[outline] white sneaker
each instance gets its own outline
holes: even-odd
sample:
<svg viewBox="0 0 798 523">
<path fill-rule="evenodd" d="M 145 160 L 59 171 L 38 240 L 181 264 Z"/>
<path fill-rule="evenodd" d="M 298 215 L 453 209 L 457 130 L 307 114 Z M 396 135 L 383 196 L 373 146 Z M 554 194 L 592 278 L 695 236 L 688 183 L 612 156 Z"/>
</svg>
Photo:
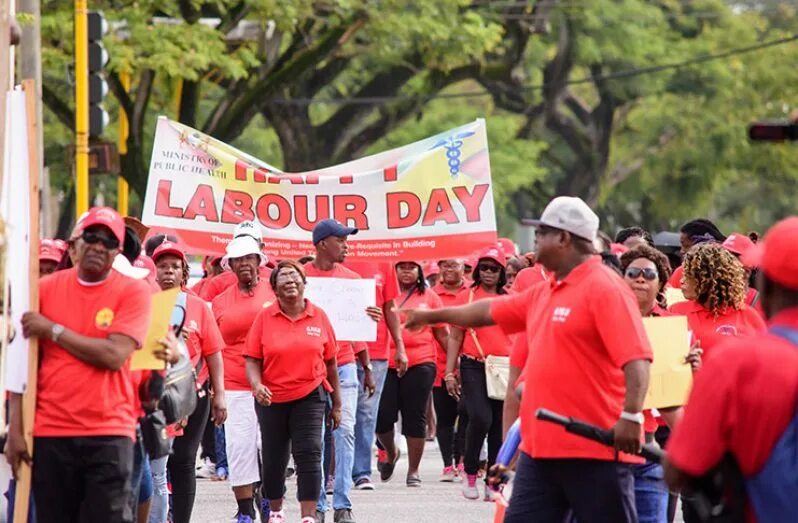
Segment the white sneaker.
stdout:
<svg viewBox="0 0 798 523">
<path fill-rule="evenodd" d="M 282 510 L 278 512 L 270 512 L 268 523 L 284 523 L 285 521 L 285 514 L 283 510 Z"/>
<path fill-rule="evenodd" d="M 215 465 L 209 458 L 205 458 L 200 466 L 196 470 L 196 477 L 203 479 L 209 479 L 215 477 L 216 473 L 216 469 Z"/>
</svg>

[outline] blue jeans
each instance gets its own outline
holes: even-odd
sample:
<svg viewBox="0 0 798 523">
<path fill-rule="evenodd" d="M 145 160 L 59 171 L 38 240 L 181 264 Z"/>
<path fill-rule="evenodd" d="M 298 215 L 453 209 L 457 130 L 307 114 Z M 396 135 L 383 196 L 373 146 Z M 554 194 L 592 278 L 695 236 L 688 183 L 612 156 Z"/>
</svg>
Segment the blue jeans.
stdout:
<svg viewBox="0 0 798 523">
<path fill-rule="evenodd" d="M 13 522 L 15 504 L 16 490 L 16 480 L 12 478 L 9 483 L 8 490 L 5 495 L 8 501 L 7 510 L 7 522 Z M 32 491 L 29 497 L 28 523 L 35 523 L 36 521 L 35 504 L 33 500 L 33 494 Z"/>
<path fill-rule="evenodd" d="M 216 468 L 222 467 L 229 471 L 229 468 L 227 460 L 225 434 L 224 427 L 223 425 L 219 427 L 214 427 L 215 435 Z"/>
<path fill-rule="evenodd" d="M 362 478 L 370 478 L 372 473 L 372 447 L 374 443 L 376 424 L 380 401 L 387 374 L 388 360 L 372 360 L 372 375 L 376 387 L 375 392 L 370 398 L 368 392 L 364 388 L 364 372 L 362 366 L 357 365 L 357 371 L 359 386 L 355 430 L 354 464 L 352 473 L 352 477 L 355 482 Z"/>
<path fill-rule="evenodd" d="M 639 523 L 665 523 L 669 520 L 667 514 L 668 500 L 668 490 L 663 479 L 663 469 L 659 464 L 647 462 L 646 463 L 633 466 L 635 502 L 637 510 Z"/>
<path fill-rule="evenodd" d="M 342 405 L 340 426 L 333 432 L 335 451 L 335 477 L 333 503 L 333 509 L 352 509 L 352 504 L 349 496 L 353 483 L 352 478 L 355 438 L 355 423 L 359 385 L 355 362 L 338 367 L 341 401 Z M 326 512 L 328 508 L 328 503 L 325 490 L 325 478 L 322 474 L 321 490 L 316 509 L 321 512 Z"/>
<path fill-rule="evenodd" d="M 151 523 L 167 523 L 169 508 L 169 493 L 167 483 L 167 464 L 169 457 L 168 455 L 156 460 L 152 460 L 150 464 L 153 487 L 153 491 L 152 502 L 148 522 Z"/>
</svg>

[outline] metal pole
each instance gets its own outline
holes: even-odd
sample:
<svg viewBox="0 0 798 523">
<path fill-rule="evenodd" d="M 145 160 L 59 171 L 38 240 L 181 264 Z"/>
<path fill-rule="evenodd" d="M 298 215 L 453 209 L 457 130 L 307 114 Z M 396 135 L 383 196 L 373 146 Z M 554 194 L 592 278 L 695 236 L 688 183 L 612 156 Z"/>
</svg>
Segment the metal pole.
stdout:
<svg viewBox="0 0 798 523">
<path fill-rule="evenodd" d="M 78 217 L 89 209 L 89 131 L 88 82 L 88 37 L 87 0 L 75 0 L 74 24 L 75 36 L 75 104 L 76 141 L 75 158 L 76 188 L 76 216 Z"/>
<path fill-rule="evenodd" d="M 129 209 L 129 186 L 126 180 L 119 174 L 118 179 L 117 209 L 121 216 L 127 216 Z M 118 151 L 120 156 L 127 154 L 127 141 L 129 133 L 129 125 L 126 112 L 121 106 L 119 112 L 119 124 Z M 119 75 L 121 84 L 126 92 L 130 90 L 131 76 L 127 71 L 122 71 Z"/>
</svg>

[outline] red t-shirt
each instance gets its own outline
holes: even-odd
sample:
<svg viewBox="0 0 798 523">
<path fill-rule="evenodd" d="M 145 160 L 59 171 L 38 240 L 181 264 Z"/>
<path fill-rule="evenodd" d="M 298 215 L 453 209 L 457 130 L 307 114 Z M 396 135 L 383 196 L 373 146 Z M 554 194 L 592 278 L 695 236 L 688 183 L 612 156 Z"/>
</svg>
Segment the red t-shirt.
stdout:
<svg viewBox="0 0 798 523">
<path fill-rule="evenodd" d="M 386 262 L 379 263 L 373 262 L 347 262 L 345 266 L 357 273 L 364 279 L 375 279 L 376 297 L 376 305 L 383 309 L 386 302 L 397 299 L 399 295 L 399 288 L 394 264 Z M 384 317 L 378 323 L 376 341 L 367 343 L 370 361 L 387 360 L 390 352 L 389 343 L 389 332 Z"/>
<path fill-rule="evenodd" d="M 106 436 L 126 436 L 134 439 L 138 413 L 135 407 L 137 394 L 128 362 L 118 371 L 102 369 L 83 362 L 45 336 L 39 339 L 40 353 L 40 364 L 38 372 L 37 404 L 34 428 L 34 437 Z M 143 342 L 148 328 L 152 295 L 146 282 L 126 277 L 113 270 L 103 282 L 88 287 L 78 281 L 77 270 L 73 268 L 55 273 L 40 280 L 40 311 L 45 317 L 83 336 L 106 339 L 110 334 L 123 334 L 135 340 L 138 348 Z"/>
<path fill-rule="evenodd" d="M 223 350 L 224 342 L 212 312 L 211 305 L 194 295 L 186 293 L 186 317 L 183 329 L 188 335 L 186 342 L 192 364 L 196 368 L 201 356 L 204 359 Z M 209 376 L 209 369 L 206 361 L 204 361 L 197 380 L 199 384 L 204 384 Z"/>
<path fill-rule="evenodd" d="M 220 294 L 232 286 L 237 285 L 237 277 L 235 273 L 229 270 L 223 272 L 212 278 L 201 287 L 195 291 L 202 299 L 210 303 Z M 269 267 L 264 266 L 259 268 L 259 279 L 268 282 L 272 271 Z"/>
<path fill-rule="evenodd" d="M 352 279 L 361 279 L 360 275 L 348 268 L 340 264 L 336 264 L 332 270 L 327 271 L 323 271 L 317 268 L 312 262 L 308 262 L 303 266 L 307 277 L 322 277 Z M 337 354 L 337 361 L 338 367 L 355 362 L 355 354 L 368 349 L 365 343 L 357 343 L 345 340 L 337 340 L 338 351 Z M 367 314 L 364 310 L 362 314 Z"/>
<path fill-rule="evenodd" d="M 203 287 L 210 281 L 211 277 L 204 277 L 198 281 L 192 286 L 190 288 L 197 296 L 201 296 Z"/>
<path fill-rule="evenodd" d="M 495 325 L 473 329 L 481 346 L 482 352 L 485 357 L 489 355 L 500 356 L 508 356 L 511 347 L 513 343 L 511 337 L 504 333 L 501 327 Z M 485 299 L 496 299 L 500 295 L 493 294 L 489 294 L 481 287 L 463 290 L 458 296 L 456 302 L 457 305 L 464 305 L 473 302 Z M 470 332 L 472 329 L 468 329 L 464 333 L 463 343 L 461 349 L 461 354 L 481 360 L 483 359 Z M 453 327 L 463 330 L 461 327 L 455 326 Z"/>
<path fill-rule="evenodd" d="M 669 286 L 676 289 L 681 289 L 681 281 L 683 274 L 683 266 L 678 266 L 673 272 L 668 282 Z"/>
<path fill-rule="evenodd" d="M 449 290 L 439 282 L 430 289 L 439 296 L 444 307 L 449 307 L 457 305 L 457 297 L 466 287 L 464 281 L 460 288 L 454 291 Z M 434 385 L 436 387 L 443 385 L 443 379 L 446 369 L 447 357 L 446 348 L 442 347 L 436 343 L 437 350 L 436 363 L 437 370 Z"/>
<path fill-rule="evenodd" d="M 217 323 L 224 342 L 224 348 L 222 352 L 224 364 L 225 390 L 242 391 L 252 390 L 246 377 L 244 351 L 247 335 L 257 314 L 264 308 L 272 304 L 276 299 L 268 281 L 261 278 L 258 283 L 251 292 L 243 292 L 236 286 L 231 287 L 215 298 L 212 304 L 213 315 Z"/>
<path fill-rule="evenodd" d="M 766 331 L 766 325 L 761 315 L 754 309 L 746 305 L 740 310 L 730 308 L 717 317 L 711 312 L 695 301 L 687 301 L 675 304 L 669 308 L 672 313 L 687 316 L 688 326 L 693 333 L 694 338 L 700 341 L 704 361 L 708 359 L 716 346 L 730 337 L 746 337 Z"/>
<path fill-rule="evenodd" d="M 402 333 L 408 360 L 408 368 L 425 363 L 436 363 L 436 353 L 438 344 L 433 333 L 433 329 L 441 325 L 426 326 L 418 331 L 413 331 L 403 328 Z M 441 300 L 436 293 L 429 289 L 425 289 L 423 295 L 415 291 L 404 305 L 403 309 L 438 309 L 443 307 Z M 392 340 L 390 344 L 391 352 L 391 357 L 389 361 L 389 368 L 395 368 L 395 345 Z"/>
<path fill-rule="evenodd" d="M 795 414 L 798 395 L 798 348 L 782 337 L 766 333 L 760 333 L 747 338 L 731 338 L 715 348 L 715 356 L 707 362 L 696 376 L 682 420 L 669 440 L 667 448 L 669 461 L 687 474 L 699 477 L 716 465 L 727 451 L 734 456 L 744 476 L 749 477 L 758 473 L 766 463 L 772 450 Z M 791 308 L 772 318 L 770 325 L 798 329 L 798 308 Z M 756 521 L 751 515 L 748 521 Z"/>
<path fill-rule="evenodd" d="M 538 263 L 531 267 L 523 269 L 518 273 L 511 289 L 512 292 L 521 292 L 538 283 L 552 279 L 543 266 Z"/>
<path fill-rule="evenodd" d="M 273 403 L 284 403 L 304 398 L 325 381 L 327 375 L 325 362 L 336 356 L 336 339 L 331 325 L 324 311 L 314 306 L 311 302 L 306 300 L 306 310 L 296 319 L 292 319 L 283 313 L 277 301 L 259 312 L 255 319 L 246 341 L 245 356 L 262 360 L 262 383 L 271 391 Z"/>
<path fill-rule="evenodd" d="M 653 360 L 653 355 L 643 325 L 636 298 L 621 278 L 600 262 L 600 257 L 593 257 L 577 267 L 562 281 L 536 285 L 523 292 L 492 300 L 491 313 L 495 322 L 509 334 L 526 330 L 529 354 L 523 371 L 526 384 L 521 405 L 522 435 L 522 450 L 534 458 L 583 458 L 615 460 L 614 449 L 565 432 L 561 427 L 537 420 L 534 412 L 539 408 L 546 408 L 567 416 L 572 416 L 603 428 L 610 428 L 616 423 L 623 409 L 625 393 L 624 365 L 638 359 Z M 626 462 L 641 462 L 638 458 L 622 454 L 619 459 Z"/>
</svg>

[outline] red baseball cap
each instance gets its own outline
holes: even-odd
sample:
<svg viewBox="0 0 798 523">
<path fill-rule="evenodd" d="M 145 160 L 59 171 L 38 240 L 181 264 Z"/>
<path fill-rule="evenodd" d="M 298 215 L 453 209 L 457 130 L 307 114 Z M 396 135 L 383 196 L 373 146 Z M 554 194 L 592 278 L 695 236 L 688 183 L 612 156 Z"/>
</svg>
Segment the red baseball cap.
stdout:
<svg viewBox="0 0 798 523">
<path fill-rule="evenodd" d="M 746 252 L 755 246 L 752 240 L 746 235 L 735 232 L 728 236 L 726 240 L 722 243 L 722 247 L 734 254 L 740 256 L 744 256 Z"/>
<path fill-rule="evenodd" d="M 59 240 L 43 239 L 40 241 L 39 254 L 39 260 L 44 261 L 49 260 L 57 263 L 61 260 L 66 249 L 61 247 L 61 245 L 56 241 L 63 243 Z"/>
<path fill-rule="evenodd" d="M 780 221 L 770 228 L 763 240 L 748 249 L 742 257 L 742 262 L 748 267 L 760 267 L 764 274 L 771 280 L 789 289 L 798 290 L 798 216 L 792 216 Z"/>
<path fill-rule="evenodd" d="M 81 235 L 87 228 L 97 225 L 103 225 L 110 229 L 114 236 L 119 240 L 120 248 L 123 245 L 125 237 L 125 223 L 122 217 L 114 210 L 108 207 L 94 207 L 88 211 L 85 217 L 79 220 L 78 228 Z"/>
<path fill-rule="evenodd" d="M 170 254 L 182 259 L 185 263 L 186 257 L 185 252 L 179 244 L 168 241 L 164 241 L 154 250 L 151 258 L 153 262 L 157 263 L 157 260 L 163 255 Z"/>
<path fill-rule="evenodd" d="M 437 262 L 426 262 L 423 266 L 423 271 L 426 276 L 431 276 L 435 275 L 440 274 L 440 270 Z"/>
<path fill-rule="evenodd" d="M 620 256 L 625 253 L 629 251 L 629 248 L 622 244 L 616 243 L 611 243 L 610 248 L 610 252 L 616 256 Z"/>
<path fill-rule="evenodd" d="M 501 248 L 504 253 L 506 258 L 510 258 L 516 255 L 517 251 L 515 244 L 512 239 L 506 238 L 498 238 L 498 244 Z"/>
<path fill-rule="evenodd" d="M 496 262 L 502 267 L 506 267 L 506 257 L 501 245 L 497 245 L 488 248 L 484 250 L 479 254 L 477 259 L 477 263 L 482 259 L 489 259 Z"/>
</svg>

